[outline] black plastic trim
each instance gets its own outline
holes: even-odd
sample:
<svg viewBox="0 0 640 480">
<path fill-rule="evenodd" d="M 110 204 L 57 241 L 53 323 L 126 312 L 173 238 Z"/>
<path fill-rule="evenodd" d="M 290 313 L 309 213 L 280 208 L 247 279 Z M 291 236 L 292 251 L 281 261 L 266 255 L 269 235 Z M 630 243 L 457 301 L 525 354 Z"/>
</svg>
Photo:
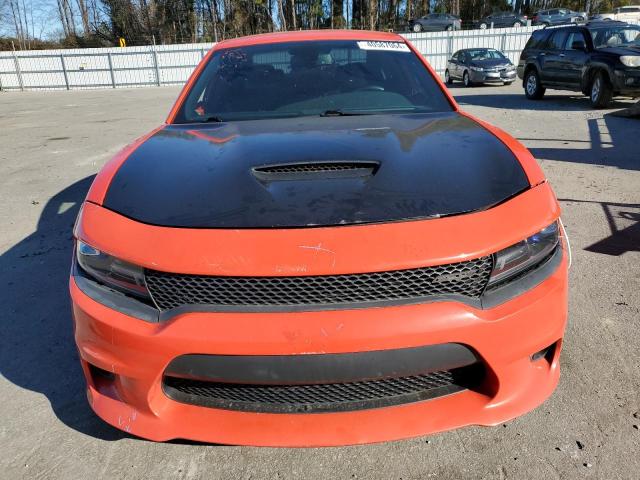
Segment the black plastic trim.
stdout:
<svg viewBox="0 0 640 480">
<path fill-rule="evenodd" d="M 232 306 L 211 304 L 186 305 L 159 312 L 160 321 L 165 321 L 180 315 L 193 312 L 226 313 L 294 313 L 321 311 L 332 311 L 387 307 L 422 304 L 447 301 L 461 303 L 477 308 L 482 308 L 481 298 L 473 298 L 456 294 L 448 294 L 444 295 L 434 295 L 404 299 L 332 304 L 280 305 L 270 305 Z"/>
<path fill-rule="evenodd" d="M 478 359 L 474 352 L 467 346 L 456 343 L 448 343 L 411 348 L 332 354 L 280 355 L 264 355 L 258 356 L 236 355 L 189 354 L 180 356 L 171 361 L 163 374 L 169 376 L 222 383 L 267 385 L 285 385 L 339 383 L 411 376 L 445 370 L 451 370 L 476 363 Z"/>
<path fill-rule="evenodd" d="M 295 404 L 275 404 L 229 400 L 207 397 L 184 393 L 163 382 L 162 388 L 166 396 L 176 402 L 204 407 L 247 412 L 281 414 L 318 414 L 343 412 L 381 408 L 429 400 L 453 394 L 467 390 L 467 386 L 460 384 L 451 384 L 410 393 L 367 400 L 329 403 Z"/>
</svg>

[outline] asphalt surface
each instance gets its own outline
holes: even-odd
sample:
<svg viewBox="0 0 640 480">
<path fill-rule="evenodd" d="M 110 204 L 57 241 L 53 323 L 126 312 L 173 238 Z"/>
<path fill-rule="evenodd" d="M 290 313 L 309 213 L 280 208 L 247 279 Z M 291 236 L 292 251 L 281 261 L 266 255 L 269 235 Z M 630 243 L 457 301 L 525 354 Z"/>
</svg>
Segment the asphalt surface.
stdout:
<svg viewBox="0 0 640 480">
<path fill-rule="evenodd" d="M 570 320 L 562 356 L 562 377 L 556 393 L 538 409 L 504 425 L 492 428 L 472 427 L 432 436 L 367 446 L 314 449 L 278 449 L 204 445 L 181 442 L 158 444 L 134 438 L 103 423 L 89 409 L 73 339 L 66 282 L 71 252 L 71 231 L 78 207 L 96 171 L 122 146 L 162 122 L 178 92 L 177 88 L 57 92 L 0 93 L 0 435 L 0 479 L 153 478 L 274 478 L 405 479 L 450 478 L 524 479 L 559 478 L 640 479 L 640 202 L 640 120 L 617 118 L 590 108 L 586 99 L 554 91 L 542 102 L 527 102 L 517 84 L 510 87 L 452 88 L 464 109 L 505 129 L 528 146 L 539 160 L 560 199 L 573 250 L 570 293 Z"/>
</svg>

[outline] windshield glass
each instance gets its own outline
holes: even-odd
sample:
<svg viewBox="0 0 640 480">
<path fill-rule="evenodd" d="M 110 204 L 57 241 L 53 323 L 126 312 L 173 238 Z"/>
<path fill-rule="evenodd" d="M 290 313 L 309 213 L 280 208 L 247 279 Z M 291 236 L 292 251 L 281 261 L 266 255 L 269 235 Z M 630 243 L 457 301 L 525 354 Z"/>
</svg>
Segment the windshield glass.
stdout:
<svg viewBox="0 0 640 480">
<path fill-rule="evenodd" d="M 470 56 L 472 61 L 492 60 L 499 59 L 505 59 L 506 57 L 500 52 L 496 50 L 490 49 L 478 49 L 474 50 L 469 50 L 468 52 Z"/>
<path fill-rule="evenodd" d="M 452 107 L 439 86 L 417 56 L 402 42 L 342 41 L 279 43 L 226 49 L 215 52 L 193 86 L 175 119 L 175 123 L 242 120 L 337 114 L 411 113 L 452 111 Z"/>
<path fill-rule="evenodd" d="M 600 48 L 624 46 L 640 46 L 640 27 L 632 26 L 611 26 L 596 28 L 590 30 L 593 40 L 595 48 Z"/>
</svg>

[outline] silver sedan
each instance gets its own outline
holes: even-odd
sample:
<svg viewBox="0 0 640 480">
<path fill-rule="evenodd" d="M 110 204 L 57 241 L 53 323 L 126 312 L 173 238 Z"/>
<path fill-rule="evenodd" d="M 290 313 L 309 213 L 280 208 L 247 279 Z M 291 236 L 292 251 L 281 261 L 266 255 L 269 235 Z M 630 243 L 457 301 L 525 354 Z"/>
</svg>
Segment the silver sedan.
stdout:
<svg viewBox="0 0 640 480">
<path fill-rule="evenodd" d="M 516 69 L 512 62 L 501 52 L 497 50 L 488 48 L 474 48 L 472 49 L 466 49 L 455 52 L 447 64 L 445 75 L 445 80 L 447 84 L 452 84 L 454 80 L 462 80 L 465 86 L 469 87 L 475 84 L 493 83 L 509 85 L 516 80 Z"/>
</svg>

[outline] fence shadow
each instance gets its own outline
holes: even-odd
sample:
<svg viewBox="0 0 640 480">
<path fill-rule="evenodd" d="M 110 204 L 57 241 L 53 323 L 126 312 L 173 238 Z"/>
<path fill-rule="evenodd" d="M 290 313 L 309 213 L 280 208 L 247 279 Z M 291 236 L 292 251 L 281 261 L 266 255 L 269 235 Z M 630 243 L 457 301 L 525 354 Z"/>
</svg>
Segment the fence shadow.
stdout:
<svg viewBox="0 0 640 480">
<path fill-rule="evenodd" d="M 103 422 L 91 411 L 86 398 L 84 381 L 74 341 L 68 287 L 68 275 L 72 250 L 72 228 L 80 206 L 94 177 L 90 176 L 71 185 L 55 195 L 47 202 L 39 219 L 36 231 L 22 240 L 0 256 L 0 283 L 3 289 L 3 315 L 0 321 L 2 344 L 0 351 L 0 373 L 18 387 L 43 394 L 48 400 L 57 418 L 74 430 L 105 440 L 117 440 L 128 436 Z"/>
</svg>

